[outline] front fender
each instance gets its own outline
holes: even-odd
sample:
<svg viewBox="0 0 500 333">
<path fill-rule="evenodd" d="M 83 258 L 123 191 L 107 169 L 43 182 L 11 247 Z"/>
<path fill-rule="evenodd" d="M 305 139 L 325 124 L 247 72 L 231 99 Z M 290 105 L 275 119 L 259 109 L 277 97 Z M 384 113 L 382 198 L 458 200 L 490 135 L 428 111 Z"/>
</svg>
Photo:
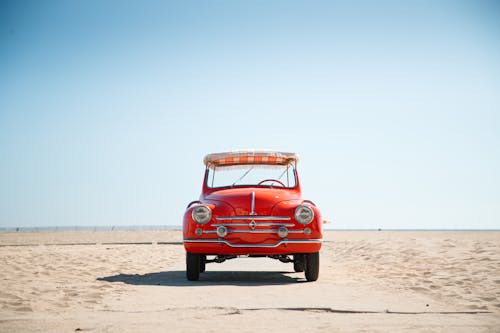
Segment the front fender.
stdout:
<svg viewBox="0 0 500 333">
<path fill-rule="evenodd" d="M 216 223 L 216 218 L 219 216 L 225 216 L 234 215 L 234 211 L 233 207 L 222 201 L 210 200 L 203 200 L 205 201 L 196 202 L 189 206 L 186 210 L 184 214 L 183 221 L 183 237 L 186 238 L 197 237 L 195 233 L 195 228 L 200 228 L 203 230 L 210 228 L 211 224 Z M 203 225 L 196 223 L 192 218 L 192 212 L 195 207 L 201 205 L 208 206 L 212 212 L 212 219 L 207 223 Z"/>
<path fill-rule="evenodd" d="M 311 201 L 307 200 L 286 200 L 278 203 L 273 207 L 271 215 L 280 216 L 290 216 L 295 225 L 296 228 L 302 228 L 309 227 L 311 230 L 311 238 L 322 238 L 322 233 L 323 221 L 322 216 L 320 211 Z M 314 212 L 314 219 L 309 224 L 305 225 L 298 223 L 295 219 L 295 209 L 301 204 L 309 206 Z"/>
</svg>

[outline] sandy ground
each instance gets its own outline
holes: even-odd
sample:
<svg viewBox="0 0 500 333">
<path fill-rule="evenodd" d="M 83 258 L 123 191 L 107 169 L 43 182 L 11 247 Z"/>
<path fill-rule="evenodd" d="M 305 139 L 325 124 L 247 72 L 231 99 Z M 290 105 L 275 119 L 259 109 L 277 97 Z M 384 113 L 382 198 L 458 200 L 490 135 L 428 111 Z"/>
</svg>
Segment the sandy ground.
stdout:
<svg viewBox="0 0 500 333">
<path fill-rule="evenodd" d="M 0 233 L 0 332 L 217 332 L 224 331 L 254 332 L 259 329 L 268 332 L 362 332 L 500 332 L 500 232 L 391 232 L 327 231 L 321 257 L 320 279 L 316 282 L 306 283 L 302 273 L 294 273 L 292 265 L 268 259 L 243 258 L 220 264 L 210 264 L 199 282 L 187 282 L 184 271 L 184 250 L 181 244 L 181 233 L 176 231 L 81 231 L 69 232 Z"/>
</svg>

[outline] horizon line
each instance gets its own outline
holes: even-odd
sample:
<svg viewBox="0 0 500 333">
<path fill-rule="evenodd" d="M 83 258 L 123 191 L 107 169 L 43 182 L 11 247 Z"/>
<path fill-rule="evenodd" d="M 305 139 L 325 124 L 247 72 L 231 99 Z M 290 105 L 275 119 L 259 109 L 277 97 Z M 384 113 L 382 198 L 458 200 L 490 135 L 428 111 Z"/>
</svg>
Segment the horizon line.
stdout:
<svg viewBox="0 0 500 333">
<path fill-rule="evenodd" d="M 46 232 L 55 231 L 161 231 L 166 230 L 175 231 L 182 230 L 182 225 L 116 225 L 94 226 L 77 226 L 36 226 L 6 227 L 0 226 L 0 232 Z M 323 231 L 500 231 L 500 228 L 380 228 L 382 227 L 377 228 L 324 228 Z"/>
</svg>

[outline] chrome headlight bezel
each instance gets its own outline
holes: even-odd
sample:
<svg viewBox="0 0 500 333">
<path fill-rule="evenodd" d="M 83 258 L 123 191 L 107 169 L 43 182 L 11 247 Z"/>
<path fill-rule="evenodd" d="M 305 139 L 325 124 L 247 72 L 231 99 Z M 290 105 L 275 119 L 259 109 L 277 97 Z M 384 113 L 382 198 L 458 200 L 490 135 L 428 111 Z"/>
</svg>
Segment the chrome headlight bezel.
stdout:
<svg viewBox="0 0 500 333">
<path fill-rule="evenodd" d="M 306 225 L 310 223 L 314 220 L 314 210 L 310 207 L 306 205 L 299 205 L 295 210 L 294 216 L 296 221 L 302 225 Z"/>
<path fill-rule="evenodd" d="M 203 205 L 199 205 L 195 207 L 194 207 L 191 214 L 192 216 L 193 221 L 194 221 L 199 224 L 203 225 L 209 222 L 212 218 L 212 213 L 211 209 L 207 206 Z"/>
</svg>

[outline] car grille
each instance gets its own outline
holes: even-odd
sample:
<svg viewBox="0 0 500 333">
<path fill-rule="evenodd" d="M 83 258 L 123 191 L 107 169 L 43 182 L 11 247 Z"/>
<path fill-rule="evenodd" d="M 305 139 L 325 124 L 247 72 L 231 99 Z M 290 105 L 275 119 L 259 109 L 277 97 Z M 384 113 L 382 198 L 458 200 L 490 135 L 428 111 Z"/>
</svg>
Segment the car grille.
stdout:
<svg viewBox="0 0 500 333">
<path fill-rule="evenodd" d="M 280 227 L 294 227 L 295 225 L 289 216 L 272 216 L 250 215 L 246 215 L 242 216 L 220 216 L 216 217 L 216 222 L 210 226 L 214 228 L 214 230 L 204 230 L 203 233 L 208 234 L 217 232 L 217 228 L 221 226 L 226 227 L 228 234 L 245 233 L 267 234 L 269 233 L 274 234 L 278 233 Z M 305 233 L 302 229 L 297 230 L 291 229 L 287 229 L 287 233 Z"/>
</svg>

